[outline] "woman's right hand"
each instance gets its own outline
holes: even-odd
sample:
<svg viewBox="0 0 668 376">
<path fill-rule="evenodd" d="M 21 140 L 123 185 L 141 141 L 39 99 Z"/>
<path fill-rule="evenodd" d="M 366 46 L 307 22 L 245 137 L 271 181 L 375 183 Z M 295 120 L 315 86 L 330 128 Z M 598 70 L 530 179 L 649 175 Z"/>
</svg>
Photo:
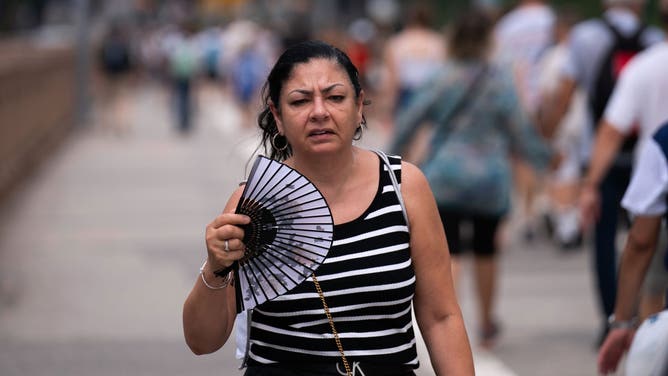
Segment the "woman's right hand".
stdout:
<svg viewBox="0 0 668 376">
<path fill-rule="evenodd" d="M 599 351 L 597 361 L 600 374 L 607 374 L 616 372 L 619 363 L 624 354 L 628 352 L 636 330 L 630 329 L 611 329 L 606 338 Z"/>
<path fill-rule="evenodd" d="M 600 215 L 600 194 L 596 185 L 584 182 L 581 187 L 579 198 L 579 204 L 581 223 L 584 231 L 589 230 L 597 221 Z"/>
<path fill-rule="evenodd" d="M 241 259 L 244 255 L 245 249 L 243 242 L 244 230 L 239 226 L 250 223 L 250 217 L 232 213 L 236 198 L 228 203 L 223 214 L 216 217 L 206 228 L 205 234 L 208 257 L 200 278 L 198 278 L 184 305 L 183 314 L 183 323 L 186 342 L 192 351 L 197 355 L 212 353 L 221 348 L 228 339 L 233 328 L 236 315 L 235 290 L 230 288 L 223 288 L 229 285 L 230 279 L 223 283 L 216 280 L 214 273 L 232 265 L 234 261 Z M 207 281 L 211 282 L 215 287 L 211 287 Z"/>
<path fill-rule="evenodd" d="M 244 255 L 245 251 L 245 245 L 242 240 L 244 236 L 244 230 L 240 226 L 250 223 L 250 219 L 248 216 L 234 213 L 223 213 L 218 216 L 207 226 L 205 235 L 208 257 L 207 266 L 213 271 L 217 271 L 223 269 L 232 265 L 234 261 L 241 259 Z"/>
</svg>

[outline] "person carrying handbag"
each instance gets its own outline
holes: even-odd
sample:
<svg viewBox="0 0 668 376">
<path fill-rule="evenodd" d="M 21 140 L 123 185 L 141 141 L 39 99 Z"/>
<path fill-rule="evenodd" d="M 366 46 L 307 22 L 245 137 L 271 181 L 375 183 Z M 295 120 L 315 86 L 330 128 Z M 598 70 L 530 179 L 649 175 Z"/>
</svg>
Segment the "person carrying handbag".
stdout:
<svg viewBox="0 0 668 376">
<path fill-rule="evenodd" d="M 459 259 L 466 244 L 460 233 L 460 225 L 470 223 L 473 229 L 472 249 L 475 256 L 475 272 L 479 304 L 479 338 L 481 346 L 492 347 L 499 332 L 499 326 L 493 312 L 497 271 L 497 233 L 501 222 L 509 211 L 512 186 L 511 158 L 517 157 L 526 160 L 539 171 L 547 170 L 553 157 L 553 152 L 536 130 L 521 106 L 512 79 L 512 74 L 490 60 L 491 34 L 493 24 L 486 14 L 478 10 L 471 10 L 456 19 L 449 33 L 449 58 L 444 69 L 426 85 L 397 120 L 397 132 L 388 149 L 394 153 L 402 152 L 418 129 L 428 124 L 432 129 L 427 157 L 420 165 L 434 193 L 453 261 L 453 279 L 457 280 Z"/>
</svg>

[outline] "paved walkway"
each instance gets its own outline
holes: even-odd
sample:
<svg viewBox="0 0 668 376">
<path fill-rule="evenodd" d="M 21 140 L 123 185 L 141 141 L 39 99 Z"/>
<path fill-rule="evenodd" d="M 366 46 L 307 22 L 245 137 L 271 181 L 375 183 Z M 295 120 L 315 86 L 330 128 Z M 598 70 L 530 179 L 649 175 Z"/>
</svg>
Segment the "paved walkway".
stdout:
<svg viewBox="0 0 668 376">
<path fill-rule="evenodd" d="M 173 130 L 167 109 L 167 97 L 156 87 L 146 86 L 136 89 L 130 106 L 131 132 L 121 137 L 93 126 L 76 134 L 49 160 L 0 213 L 0 374 L 4 376 L 33 375 L 236 375 L 232 343 L 213 355 L 197 357 L 188 352 L 182 337 L 181 307 L 205 256 L 203 235 L 204 227 L 223 207 L 227 197 L 244 175 L 243 167 L 255 147 L 256 131 L 240 126 L 238 111 L 215 90 L 201 94 L 197 130 L 189 137 L 179 137 Z M 528 247 L 510 239 L 503 255 L 498 313 L 503 325 L 503 336 L 493 354 L 475 349 L 477 375 L 514 375 L 596 375 L 593 342 L 597 326 L 587 253 L 581 252 L 562 255 L 540 240 Z M 475 309 L 470 279 L 465 277 L 459 294 L 472 339 L 475 343 Z M 365 140 L 374 146 L 382 145 L 382 136 L 370 131 Z M 418 375 L 433 375 L 422 346 L 423 365 Z"/>
</svg>

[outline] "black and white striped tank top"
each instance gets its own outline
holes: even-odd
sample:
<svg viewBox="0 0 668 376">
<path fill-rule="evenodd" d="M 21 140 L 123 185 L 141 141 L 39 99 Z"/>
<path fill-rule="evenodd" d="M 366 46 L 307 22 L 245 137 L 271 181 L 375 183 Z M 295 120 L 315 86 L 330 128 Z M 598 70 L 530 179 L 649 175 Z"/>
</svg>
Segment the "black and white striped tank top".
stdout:
<svg viewBox="0 0 668 376">
<path fill-rule="evenodd" d="M 415 279 L 410 256 L 408 227 L 385 164 L 381 161 L 378 191 L 368 209 L 358 219 L 334 226 L 333 245 L 324 262 L 315 273 L 323 291 L 348 362 L 359 362 L 419 366 L 412 323 L 411 304 L 414 293 Z M 312 279 L 308 279 L 288 293 L 257 307 L 253 310 L 250 340 L 249 365 L 275 363 L 334 363 L 341 360 L 330 325 Z M 400 183 L 402 161 L 397 157 L 389 157 L 393 172 Z"/>
</svg>

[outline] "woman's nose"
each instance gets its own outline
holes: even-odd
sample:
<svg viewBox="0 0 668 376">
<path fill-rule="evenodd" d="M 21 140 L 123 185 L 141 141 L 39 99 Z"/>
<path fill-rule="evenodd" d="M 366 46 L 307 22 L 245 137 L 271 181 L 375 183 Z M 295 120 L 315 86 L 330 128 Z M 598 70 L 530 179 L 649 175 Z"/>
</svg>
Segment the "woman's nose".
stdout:
<svg viewBox="0 0 668 376">
<path fill-rule="evenodd" d="M 310 116 L 312 121 L 319 121 L 328 118 L 329 114 L 324 102 L 323 98 L 315 97 L 313 103 L 313 107 L 311 112 L 311 116 Z"/>
</svg>

